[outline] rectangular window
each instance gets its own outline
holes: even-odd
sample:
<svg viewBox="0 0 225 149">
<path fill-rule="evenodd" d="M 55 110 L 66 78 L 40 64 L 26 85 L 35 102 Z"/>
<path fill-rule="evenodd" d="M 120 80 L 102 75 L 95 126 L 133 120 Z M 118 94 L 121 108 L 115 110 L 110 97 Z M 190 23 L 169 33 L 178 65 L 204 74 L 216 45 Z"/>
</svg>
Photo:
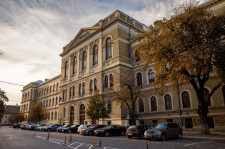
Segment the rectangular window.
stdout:
<svg viewBox="0 0 225 149">
<path fill-rule="evenodd" d="M 185 128 L 193 128 L 193 125 L 192 118 L 185 118 Z"/>
<path fill-rule="evenodd" d="M 208 124 L 209 128 L 214 128 L 214 118 L 212 117 L 208 117 Z"/>
</svg>

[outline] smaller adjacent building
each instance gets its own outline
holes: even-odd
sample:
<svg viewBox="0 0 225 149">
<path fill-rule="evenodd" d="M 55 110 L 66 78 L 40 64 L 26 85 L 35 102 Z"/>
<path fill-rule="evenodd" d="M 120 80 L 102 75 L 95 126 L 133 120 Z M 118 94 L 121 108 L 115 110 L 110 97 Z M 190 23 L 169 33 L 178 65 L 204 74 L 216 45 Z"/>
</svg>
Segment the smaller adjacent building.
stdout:
<svg viewBox="0 0 225 149">
<path fill-rule="evenodd" d="M 7 125 L 13 123 L 11 122 L 10 121 L 10 117 L 16 113 L 20 111 L 20 106 L 18 105 L 5 105 L 5 113 L 1 121 L 0 125 Z"/>
</svg>

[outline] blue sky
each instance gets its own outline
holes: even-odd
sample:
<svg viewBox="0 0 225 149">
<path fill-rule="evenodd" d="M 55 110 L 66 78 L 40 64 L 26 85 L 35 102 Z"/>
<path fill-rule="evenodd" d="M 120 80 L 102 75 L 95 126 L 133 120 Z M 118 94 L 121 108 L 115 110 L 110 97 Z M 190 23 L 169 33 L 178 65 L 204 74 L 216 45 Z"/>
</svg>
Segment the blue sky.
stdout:
<svg viewBox="0 0 225 149">
<path fill-rule="evenodd" d="M 61 60 L 59 56 L 63 47 L 75 37 L 80 28 L 92 26 L 100 20 L 104 18 L 116 10 L 120 10 L 132 17 L 148 26 L 160 18 L 170 16 L 173 9 L 177 6 L 185 2 L 190 2 L 185 0 L 0 0 L 0 48 L 4 53 L 4 55 L 0 56 L 0 81 L 10 82 L 24 85 L 37 80 L 43 80 L 46 78 L 51 78 L 59 74 L 60 74 Z M 20 104 L 22 87 L 18 86 L 10 85 L 0 82 L 0 88 L 5 91 L 10 100 L 7 104 Z M 200 0 L 201 4 L 207 0 Z"/>
</svg>

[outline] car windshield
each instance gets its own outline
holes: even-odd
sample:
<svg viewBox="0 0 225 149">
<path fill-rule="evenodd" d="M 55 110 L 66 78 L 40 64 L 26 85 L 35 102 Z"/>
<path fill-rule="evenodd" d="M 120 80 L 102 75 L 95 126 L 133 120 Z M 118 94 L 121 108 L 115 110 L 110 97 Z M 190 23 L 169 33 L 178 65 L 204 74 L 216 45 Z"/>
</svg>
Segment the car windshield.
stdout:
<svg viewBox="0 0 225 149">
<path fill-rule="evenodd" d="M 95 128 L 97 126 L 94 125 L 92 125 L 87 128 Z"/>
<path fill-rule="evenodd" d="M 76 127 L 76 125 L 72 125 L 71 127 Z"/>
<path fill-rule="evenodd" d="M 112 126 L 105 126 L 102 128 L 112 128 Z"/>
<path fill-rule="evenodd" d="M 131 126 L 127 129 L 137 129 L 137 126 Z"/>
<path fill-rule="evenodd" d="M 160 124 L 155 128 L 160 128 L 165 129 L 166 127 L 166 125 L 164 124 Z"/>
</svg>

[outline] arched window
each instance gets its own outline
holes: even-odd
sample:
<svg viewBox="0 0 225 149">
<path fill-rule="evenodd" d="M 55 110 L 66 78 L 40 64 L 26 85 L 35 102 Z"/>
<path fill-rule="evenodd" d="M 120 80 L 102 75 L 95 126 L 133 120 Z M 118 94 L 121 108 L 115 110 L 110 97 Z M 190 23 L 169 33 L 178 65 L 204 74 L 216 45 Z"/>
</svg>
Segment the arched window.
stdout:
<svg viewBox="0 0 225 149">
<path fill-rule="evenodd" d="M 140 60 L 140 55 L 138 51 L 136 49 L 135 54 L 135 58 L 136 62 L 139 62 Z"/>
<path fill-rule="evenodd" d="M 49 99 L 49 107 L 51 107 L 51 99 Z"/>
<path fill-rule="evenodd" d="M 99 46 L 95 45 L 93 51 L 93 65 L 97 64 L 98 62 L 98 47 Z"/>
<path fill-rule="evenodd" d="M 85 106 L 86 105 L 82 104 L 80 106 L 80 116 L 79 114 L 80 118 L 80 124 L 84 124 L 85 118 Z"/>
<path fill-rule="evenodd" d="M 108 76 L 106 74 L 105 79 L 105 87 L 108 88 Z"/>
<path fill-rule="evenodd" d="M 57 112 L 55 110 L 55 120 L 57 120 Z"/>
<path fill-rule="evenodd" d="M 94 82 L 94 91 L 98 90 L 97 89 L 97 79 L 95 77 Z"/>
<path fill-rule="evenodd" d="M 167 110 L 171 110 L 172 108 L 172 102 L 171 95 L 167 94 L 166 94 L 164 98 L 165 100 L 165 109 Z"/>
<path fill-rule="evenodd" d="M 66 61 L 64 67 L 65 72 L 64 73 L 64 78 L 67 78 L 68 74 L 68 61 Z"/>
<path fill-rule="evenodd" d="M 54 106 L 54 97 L 52 100 L 52 106 Z"/>
<path fill-rule="evenodd" d="M 113 74 L 110 74 L 110 87 L 113 87 Z"/>
<path fill-rule="evenodd" d="M 58 97 L 56 97 L 56 106 L 58 103 Z"/>
<path fill-rule="evenodd" d="M 137 86 L 142 86 L 142 75 L 139 71 L 139 73 L 137 73 Z"/>
<path fill-rule="evenodd" d="M 78 88 L 79 96 L 81 96 L 81 84 L 79 84 L 79 90 Z"/>
<path fill-rule="evenodd" d="M 151 111 L 157 111 L 157 104 L 156 97 L 154 96 L 152 96 L 150 100 L 151 104 Z"/>
<path fill-rule="evenodd" d="M 93 82 L 94 81 L 90 80 L 90 92 L 94 91 L 93 90 Z"/>
<path fill-rule="evenodd" d="M 53 120 L 53 111 L 51 114 L 51 120 Z"/>
<path fill-rule="evenodd" d="M 205 101 L 207 101 L 209 96 L 209 90 L 206 88 L 204 88 L 204 97 Z M 211 106 L 211 99 L 209 99 L 208 104 L 208 106 Z"/>
<path fill-rule="evenodd" d="M 149 83 L 153 83 L 154 81 L 154 76 L 155 78 L 154 74 L 154 71 L 151 69 L 149 69 L 148 74 L 149 79 Z"/>
<path fill-rule="evenodd" d="M 65 118 L 66 114 L 66 110 L 67 109 L 63 108 L 63 118 Z"/>
<path fill-rule="evenodd" d="M 83 81 L 82 86 L 82 93 L 84 96 L 85 92 L 85 83 Z"/>
<path fill-rule="evenodd" d="M 87 57 L 87 52 L 85 50 L 83 53 L 83 62 L 82 60 L 83 63 L 82 68 L 83 70 L 86 69 L 86 65 Z"/>
<path fill-rule="evenodd" d="M 53 92 L 55 92 L 55 83 L 53 86 Z"/>
<path fill-rule="evenodd" d="M 183 108 L 190 108 L 191 104 L 190 103 L 190 96 L 188 92 L 187 91 L 183 91 L 185 92 L 182 92 L 182 98 Z"/>
<path fill-rule="evenodd" d="M 73 105 L 70 109 L 70 124 L 73 124 L 74 120 L 74 109 Z"/>
<path fill-rule="evenodd" d="M 222 87 L 222 91 L 224 102 L 225 104 L 225 85 L 223 86 Z"/>
<path fill-rule="evenodd" d="M 73 59 L 73 74 L 75 74 L 77 70 L 76 71 L 77 66 L 77 62 L 76 55 Z"/>
<path fill-rule="evenodd" d="M 111 100 L 108 100 L 107 103 L 107 107 L 110 113 L 111 113 L 112 109 L 112 105 Z"/>
<path fill-rule="evenodd" d="M 106 43 L 106 60 L 107 60 L 112 57 L 112 53 L 111 42 L 111 38 L 109 38 L 111 37 L 107 38 Z"/>
<path fill-rule="evenodd" d="M 139 99 L 138 102 L 138 106 L 139 112 L 144 112 L 144 104 L 143 99 Z"/>
</svg>

